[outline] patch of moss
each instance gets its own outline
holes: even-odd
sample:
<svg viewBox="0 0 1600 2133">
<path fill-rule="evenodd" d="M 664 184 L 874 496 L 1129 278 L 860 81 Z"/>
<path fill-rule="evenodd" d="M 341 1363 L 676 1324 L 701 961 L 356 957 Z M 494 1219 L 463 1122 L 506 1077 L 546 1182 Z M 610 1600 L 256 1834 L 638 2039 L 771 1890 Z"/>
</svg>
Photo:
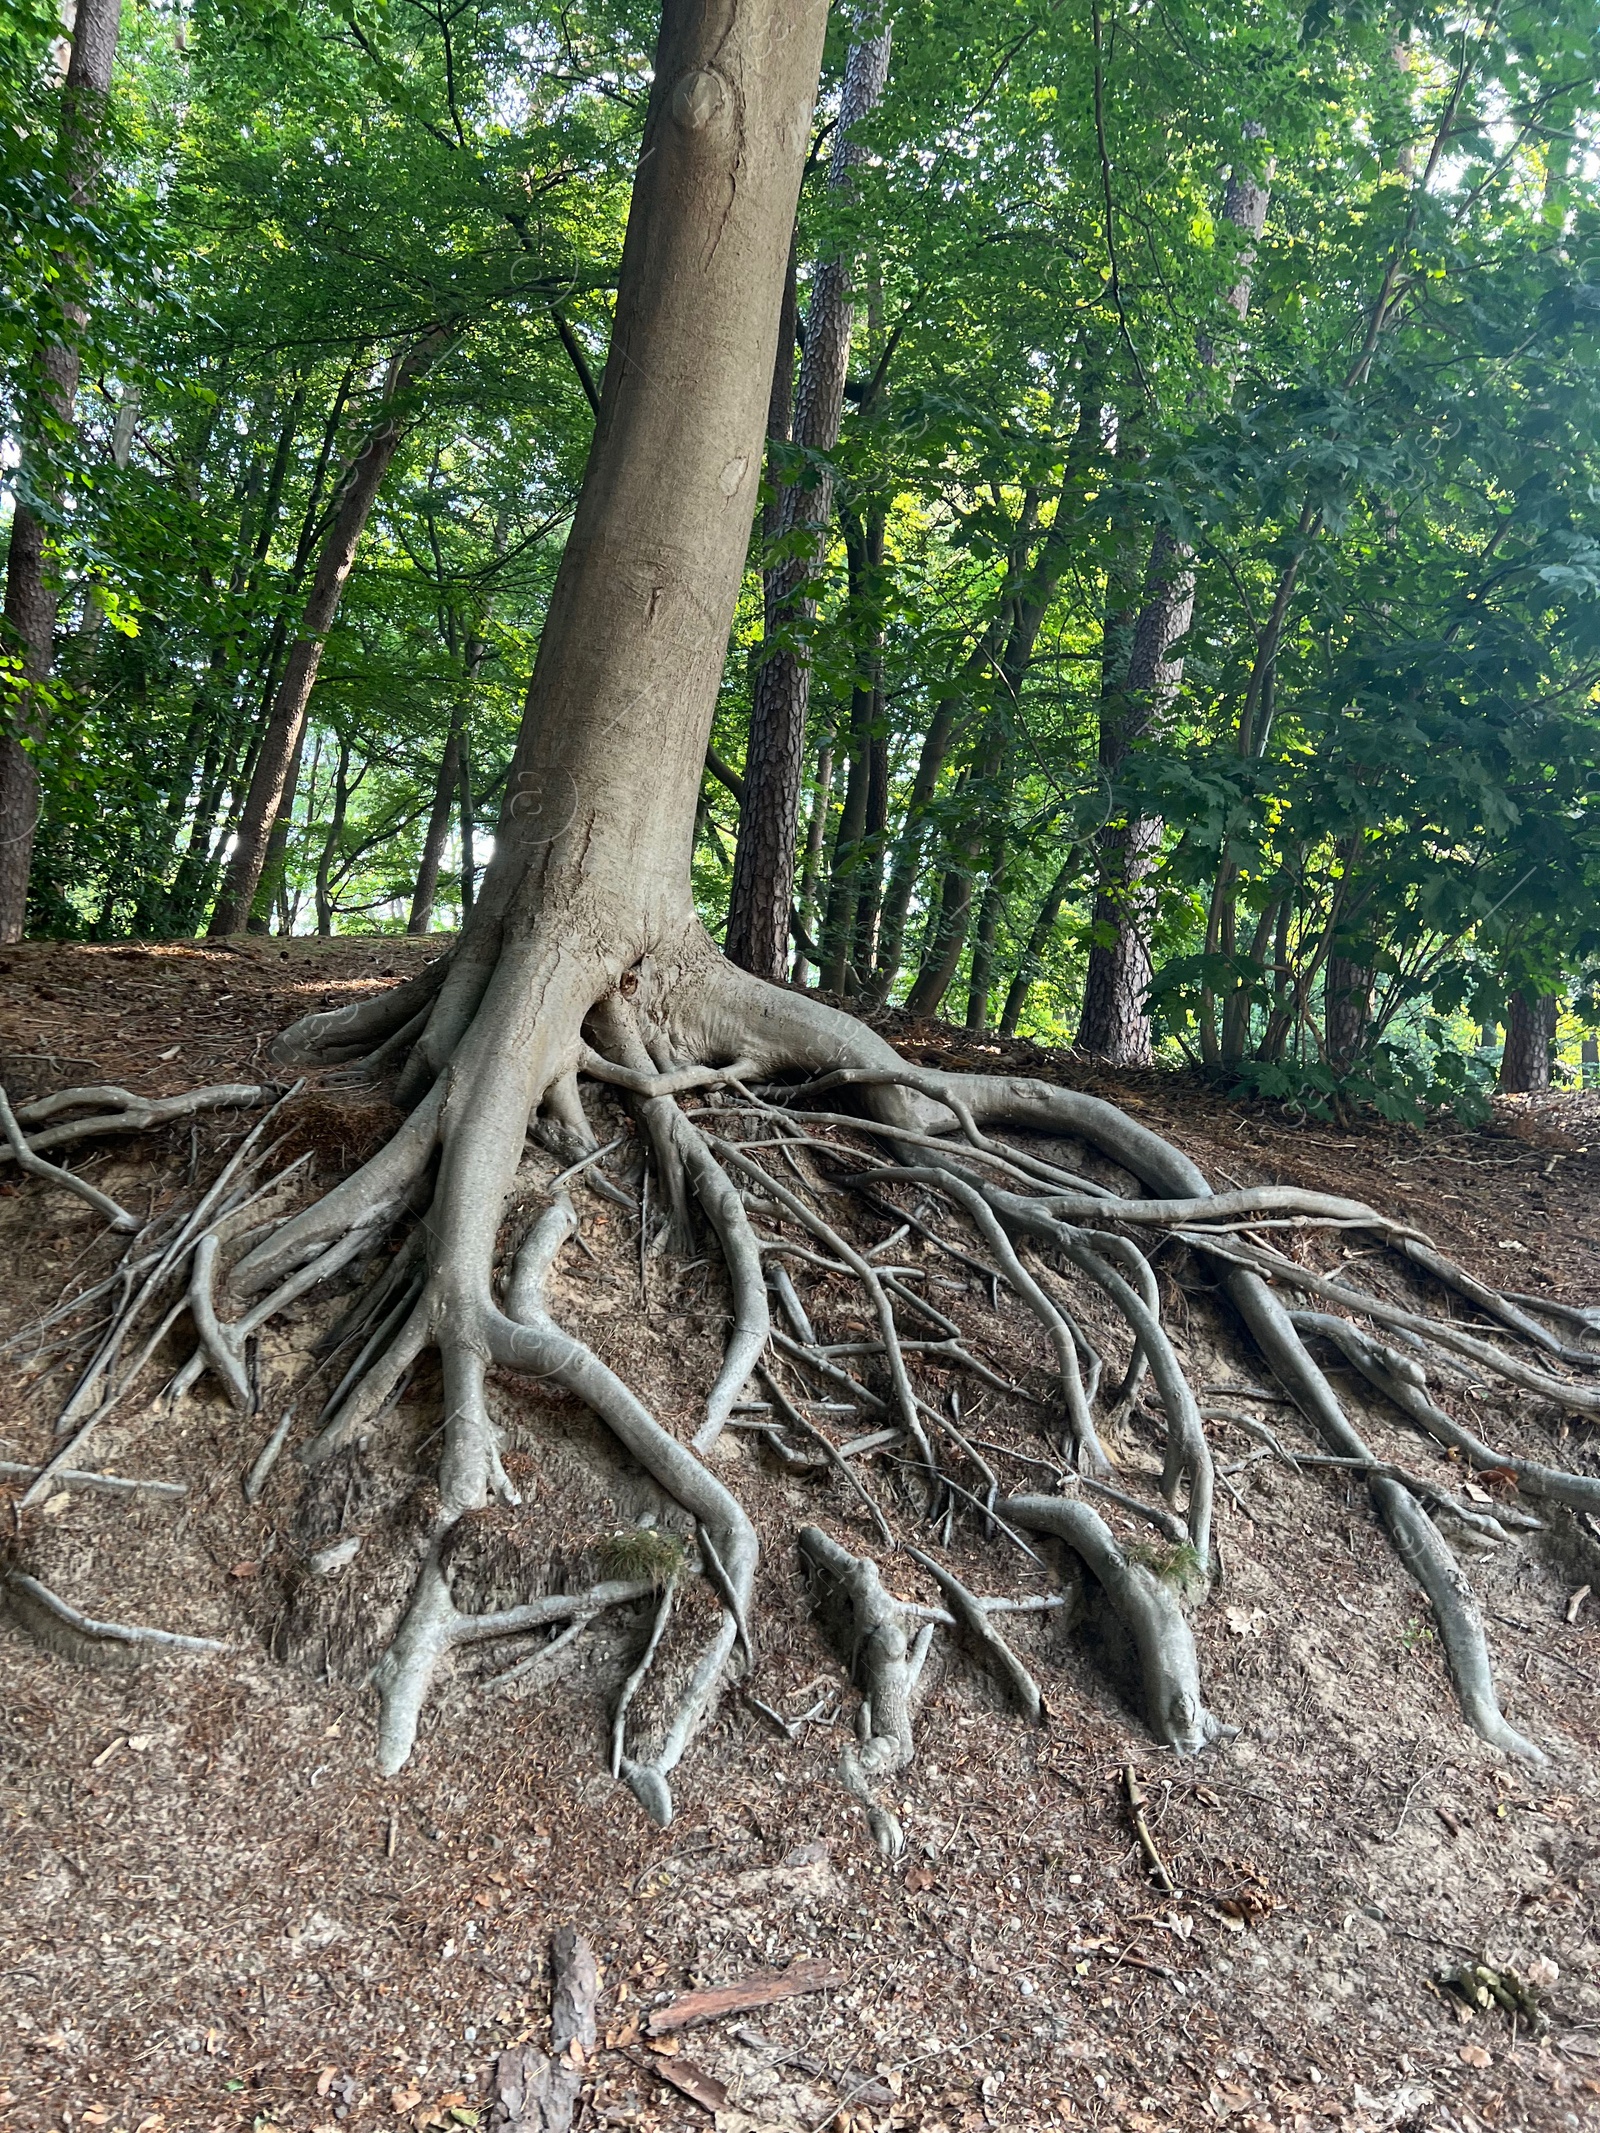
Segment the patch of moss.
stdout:
<svg viewBox="0 0 1600 2133">
<path fill-rule="evenodd" d="M 682 1539 L 658 1529 L 640 1526 L 623 1529 L 609 1535 L 599 1544 L 598 1557 L 601 1573 L 606 1580 L 629 1581 L 648 1581 L 658 1590 L 676 1578 L 684 1567 L 686 1552 Z"/>
</svg>

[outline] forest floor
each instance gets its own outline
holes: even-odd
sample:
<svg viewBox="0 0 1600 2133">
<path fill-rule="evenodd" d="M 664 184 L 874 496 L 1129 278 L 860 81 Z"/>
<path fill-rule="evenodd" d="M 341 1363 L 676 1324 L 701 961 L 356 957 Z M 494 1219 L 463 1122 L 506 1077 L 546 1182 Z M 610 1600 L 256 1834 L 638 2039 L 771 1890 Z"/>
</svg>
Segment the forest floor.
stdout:
<svg viewBox="0 0 1600 2133">
<path fill-rule="evenodd" d="M 90 1614 L 228 1639 L 227 1653 L 114 1670 L 76 1667 L 0 1621 L 0 2126 L 142 2133 L 486 2126 L 496 2052 L 544 2033 L 550 1932 L 573 1921 L 601 1955 L 601 2038 L 577 2121 L 581 2127 L 1030 2133 L 1044 2127 L 1450 2133 L 1600 2125 L 1600 1543 L 1572 1519 L 1474 1562 L 1509 1717 L 1552 1751 L 1544 1769 L 1508 1764 L 1462 1724 L 1429 1622 L 1356 1485 L 1260 1459 L 1218 1495 L 1223 1587 L 1193 1620 L 1208 1702 L 1240 1735 L 1193 1762 L 1162 1752 L 1050 1616 L 1027 1618 L 1051 1716 L 1028 1727 L 960 1657 L 943 1658 L 918 1719 L 918 1758 L 895 1782 L 907 1854 L 885 1866 L 834 1773 L 855 1693 L 812 1621 L 792 1534 L 809 1517 L 847 1530 L 852 1504 L 834 1482 L 784 1475 L 733 1432 L 718 1453 L 763 1536 L 753 1692 L 790 1716 L 820 1711 L 789 1740 L 732 1688 L 676 1773 L 677 1819 L 657 1830 L 606 1773 L 606 1706 L 622 1659 L 604 1642 L 532 1696 L 492 1689 L 465 1663 L 439 1687 L 411 1763 L 392 1781 L 374 1771 L 374 1701 L 360 1681 L 399 1592 L 377 1541 L 308 1612 L 302 1557 L 331 1531 L 369 1532 L 395 1481 L 380 1447 L 331 1510 L 286 1457 L 253 1510 L 239 1487 L 328 1313 L 318 1304 L 262 1346 L 263 1410 L 240 1416 L 210 1380 L 173 1412 L 156 1368 L 85 1463 L 187 1487 L 181 1499 L 64 1492 L 24 1515 L 1 1479 L 0 1549 Z M 1503 1104 L 1485 1129 L 1299 1126 L 1167 1074 L 1093 1074 L 1068 1056 L 887 1017 L 885 1031 L 915 1059 L 1052 1077 L 1111 1097 L 1182 1146 L 1218 1185 L 1278 1181 L 1362 1197 L 1408 1220 L 1497 1286 L 1600 1301 L 1600 1095 Z M 411 971 L 438 944 L 380 940 L 23 947 L 0 951 L 0 1074 L 15 1103 L 70 1083 L 114 1082 L 146 1094 L 271 1075 L 265 1047 L 287 1021 Z M 586 1258 L 569 1250 L 552 1305 L 685 1434 L 714 1371 L 722 1320 L 717 1268 L 642 1257 L 629 1219 L 581 1194 Z M 494 1530 L 573 1557 L 628 1509 L 626 1476 L 598 1489 L 579 1410 L 509 1383 L 494 1390 L 526 1501 Z M 112 1264 L 117 1246 L 81 1202 L 0 1171 L 0 1337 L 13 1335 Z M 143 1213 L 208 1178 L 251 1121 L 242 1111 L 85 1155 L 80 1168 Z M 837 1983 L 654 2050 L 639 2020 L 660 1997 L 800 1958 L 822 1958 Z M 51 1348 L 58 1330 L 0 1350 L 0 1455 L 24 1468 L 45 1456 L 78 1350 Z M 380 1139 L 394 1115 L 379 1098 L 308 1094 L 289 1128 L 325 1184 Z M 1186 1297 L 1162 1282 L 1187 1359 L 1214 1394 L 1262 1382 L 1192 1273 Z M 1498 2013 L 1469 2013 L 1438 1978 L 1473 1958 L 1543 1980 L 1550 2027 L 1534 2037 Z M 1036 1335 L 976 1279 L 944 1282 L 990 1360 L 1013 1378 L 1032 1366 Z M 1509 1398 L 1477 1424 L 1600 1473 L 1593 1436 Z M 1133 1763 L 1177 1894 L 1153 1887 L 1131 1829 L 1123 1779 Z M 437 1377 L 416 1379 L 394 1425 L 408 1466 L 437 1426 Z M 728 2093 L 713 2113 L 660 2078 L 688 2061 Z M 1415 1466 L 1442 1453 L 1370 1414 L 1373 1441 Z M 848 1338 L 856 1298 L 812 1289 L 830 1338 Z M 991 1552 L 970 1575 L 989 1591 L 1019 1568 Z M 1315 1248 L 1334 1262 L 1371 1245 L 1335 1231 Z M 1153 1460 L 1153 1424 L 1124 1448 L 1134 1468 Z M 925 1589 L 896 1559 L 883 1567 L 896 1591 Z M 1216 1424 L 1219 1461 L 1253 1447 Z M 973 1403 L 989 1438 L 1013 1423 Z"/>
</svg>

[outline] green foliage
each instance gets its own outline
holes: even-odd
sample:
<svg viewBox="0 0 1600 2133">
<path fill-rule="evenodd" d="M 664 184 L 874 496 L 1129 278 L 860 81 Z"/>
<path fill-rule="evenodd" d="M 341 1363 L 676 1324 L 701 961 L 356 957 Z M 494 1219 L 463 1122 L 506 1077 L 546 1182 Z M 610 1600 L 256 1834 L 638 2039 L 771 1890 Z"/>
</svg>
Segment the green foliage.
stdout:
<svg viewBox="0 0 1600 2133">
<path fill-rule="evenodd" d="M 1123 824 L 1154 822 L 1146 930 L 1161 1052 L 1318 1118 L 1361 1106 L 1401 1119 L 1478 1106 L 1493 1059 L 1477 1038 L 1517 989 L 1574 994 L 1600 964 L 1600 698 L 1600 189 L 1593 166 L 1597 24 L 1574 0 L 1491 11 L 1179 1 L 1158 11 L 1075 0 L 901 0 L 889 84 L 850 187 L 824 182 L 851 17 L 835 17 L 798 233 L 802 311 L 812 261 L 851 259 L 857 308 L 843 431 L 830 461 L 839 510 L 809 583 L 813 609 L 784 625 L 811 664 L 811 763 L 797 857 L 797 903 L 852 989 L 901 998 L 955 926 L 954 1010 L 1061 1044 L 1075 1033 L 1089 950 L 1115 937 L 1114 907 L 1095 895 Z M 593 416 L 566 335 L 600 376 L 656 23 L 640 0 L 572 7 L 208 0 L 128 12 L 106 183 L 90 218 L 62 190 L 49 11 L 13 5 L 1 18 L 0 226 L 11 249 L 0 313 L 0 394 L 13 432 L 68 295 L 88 314 L 77 434 L 54 439 L 65 592 L 33 923 L 52 932 L 187 932 L 203 922 L 341 473 L 378 412 L 385 366 L 435 326 L 451 343 L 400 411 L 406 428 L 325 649 L 292 813 L 257 918 L 283 928 L 403 928 L 431 819 L 448 815 L 434 923 L 460 918 L 467 834 L 482 865 Z M 1158 531 L 1192 554 L 1195 605 L 1173 685 L 1123 749 L 1127 661 Z M 713 736 L 728 765 L 747 764 L 752 675 L 767 643 L 758 526 Z M 724 918 L 738 806 L 709 778 L 695 843 L 695 889 L 713 932 Z M 1344 1049 L 1329 1038 L 1330 966 L 1371 972 L 1370 1006 Z M 818 480 L 819 456 L 776 444 L 767 483 Z M 853 847 L 838 834 L 853 764 L 868 823 Z M 1246 179 L 1268 200 L 1260 234 L 1229 216 Z"/>
<path fill-rule="evenodd" d="M 601 1576 L 610 1580 L 637 1582 L 647 1581 L 659 1590 L 674 1582 L 682 1570 L 687 1556 L 683 1541 L 676 1536 L 652 1527 L 635 1526 L 617 1531 L 604 1539 L 598 1551 Z"/>
</svg>

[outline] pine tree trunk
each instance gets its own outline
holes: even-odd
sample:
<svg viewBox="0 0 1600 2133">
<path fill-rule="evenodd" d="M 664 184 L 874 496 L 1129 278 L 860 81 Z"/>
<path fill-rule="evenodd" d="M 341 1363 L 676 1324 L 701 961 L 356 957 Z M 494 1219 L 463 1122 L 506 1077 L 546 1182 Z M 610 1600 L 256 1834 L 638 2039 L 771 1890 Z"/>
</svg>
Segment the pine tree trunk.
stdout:
<svg viewBox="0 0 1600 2133">
<path fill-rule="evenodd" d="M 777 980 L 785 975 L 810 686 L 810 664 L 799 645 L 779 643 L 755 670 L 747 766 L 724 949 L 732 960 L 759 976 Z M 854 319 L 851 263 L 842 257 L 820 261 L 813 278 L 794 417 L 794 440 L 816 454 L 830 454 L 837 444 Z M 808 623 L 815 606 L 805 590 L 819 563 L 832 508 L 832 473 L 825 468 L 814 484 L 794 483 L 781 492 L 776 529 L 780 536 L 796 536 L 797 553 L 768 572 L 766 590 L 768 643 Z M 843 191 L 863 151 L 852 132 L 880 101 L 888 70 L 891 34 L 885 26 L 855 41 L 848 55 L 836 145 L 830 166 L 829 187 Z"/>
<path fill-rule="evenodd" d="M 1500 1093 L 1539 1093 L 1550 1088 L 1552 1059 L 1558 1019 L 1558 996 L 1520 988 L 1509 996 L 1505 1042 L 1498 1080 Z"/>
<path fill-rule="evenodd" d="M 52 470 L 47 424 L 73 428 L 81 361 L 77 346 L 54 342 L 40 352 L 31 405 L 24 409 L 22 458 L 17 474 L 4 603 L 6 635 L 21 653 L 3 705 L 4 726 L 0 734 L 0 944 L 21 940 L 26 920 L 27 894 L 39 807 L 39 779 L 33 752 L 47 728 L 47 685 L 53 668 L 60 587 L 48 526 L 60 499 L 60 482 Z M 102 131 L 120 27 L 121 0 L 78 0 L 61 108 L 61 132 L 68 159 L 68 191 L 76 207 L 86 207 L 94 195 L 102 160 Z M 65 308 L 70 327 L 82 327 L 85 314 L 69 300 Z M 72 280 L 72 262 L 64 261 L 65 280 Z"/>
<path fill-rule="evenodd" d="M 266 859 L 269 839 L 303 732 L 306 711 L 328 633 L 334 621 L 370 513 L 404 432 L 405 415 L 398 403 L 434 363 L 451 338 L 445 328 L 435 328 L 391 365 L 383 396 L 389 411 L 371 428 L 346 473 L 332 522 L 323 542 L 299 626 L 262 738 L 237 834 L 208 930 L 212 938 L 242 932 L 247 924 Z"/>
</svg>

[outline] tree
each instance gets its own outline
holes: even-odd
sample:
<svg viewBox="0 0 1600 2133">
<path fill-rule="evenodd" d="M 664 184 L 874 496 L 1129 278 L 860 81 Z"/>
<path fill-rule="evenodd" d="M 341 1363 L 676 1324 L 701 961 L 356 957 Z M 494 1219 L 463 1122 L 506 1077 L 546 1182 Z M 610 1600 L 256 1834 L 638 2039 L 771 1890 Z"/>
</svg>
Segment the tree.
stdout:
<svg viewBox="0 0 1600 2133">
<path fill-rule="evenodd" d="M 301 618 L 259 747 L 235 841 L 208 929 L 213 937 L 245 931 L 267 856 L 268 843 L 302 743 L 307 707 L 330 630 L 378 492 L 403 435 L 406 398 L 451 342 L 451 329 L 439 325 L 392 359 L 387 369 L 381 397 L 384 409 L 367 433 L 340 482 Z"/>
<path fill-rule="evenodd" d="M 279 1039 L 278 1058 L 390 1076 L 404 1123 L 365 1165 L 259 1237 L 259 1202 L 241 1241 L 191 1222 L 130 1300 L 72 1398 L 74 1423 L 23 1499 L 39 1500 L 106 1407 L 97 1401 L 133 1318 L 180 1276 L 198 1344 L 174 1391 L 209 1369 L 247 1406 L 246 1342 L 276 1312 L 358 1263 L 368 1280 L 338 1336 L 359 1347 L 301 1459 L 314 1470 L 351 1451 L 426 1349 L 441 1361 L 438 1482 L 409 1599 L 376 1672 L 383 1767 L 406 1760 L 433 1674 L 454 1646 L 652 1601 L 650 1640 L 614 1711 L 614 1768 L 661 1822 L 672 1813 L 669 1779 L 736 1651 L 751 1659 L 756 1533 L 736 1494 L 706 1460 L 753 1370 L 763 1371 L 767 1432 L 811 1427 L 768 1361 L 768 1279 L 793 1329 L 780 1351 L 835 1385 L 783 1260 L 858 1283 L 876 1317 L 886 1393 L 849 1379 L 891 1417 L 901 1525 L 975 1514 L 974 1531 L 1023 1530 L 1066 1548 L 1092 1598 L 1138 1652 L 1151 1731 L 1180 1752 L 1217 1739 L 1184 1609 L 1213 1589 L 1213 1453 L 1144 1245 L 1173 1236 L 1195 1256 L 1341 1474 L 1361 1478 L 1406 1570 L 1428 1596 L 1467 1721 L 1509 1755 L 1542 1758 L 1498 1707 L 1481 1610 L 1432 1513 L 1484 1532 L 1500 1519 L 1371 1454 L 1314 1353 L 1338 1355 L 1431 1438 L 1549 1502 L 1593 1511 L 1600 1484 L 1478 1438 L 1430 1397 L 1411 1352 L 1383 1344 L 1390 1329 L 1586 1417 L 1600 1412 L 1595 1386 L 1550 1365 L 1591 1360 L 1522 1304 L 1481 1284 L 1374 1208 L 1284 1186 L 1216 1192 L 1178 1148 L 1110 1103 L 1046 1081 L 913 1067 L 857 1019 L 719 957 L 694 907 L 690 857 L 704 764 L 751 535 L 786 261 L 820 58 L 822 19 L 800 0 L 666 0 L 592 450 L 551 596 L 485 883 L 461 938 L 421 976 L 361 1005 L 309 1016 Z M 567 1172 L 599 1163 L 579 1075 L 627 1093 L 675 1228 L 699 1206 L 726 1266 L 732 1330 L 699 1427 L 685 1444 L 551 1311 L 546 1284 L 575 1222 Z M 603 1583 L 493 1611 L 469 1606 L 460 1571 L 490 1499 L 514 1497 L 487 1391 L 489 1370 L 531 1375 L 589 1405 L 671 1507 L 676 1534 L 635 1534 Z M 900 1313 L 936 1327 L 940 1359 L 995 1383 L 942 1310 L 881 1263 L 881 1244 L 941 1230 L 963 1222 L 984 1265 L 1035 1320 L 1055 1362 L 1047 1418 L 1060 1494 L 1008 1496 L 955 1406 L 918 1391 Z M 887 1854 L 900 1836 L 882 1787 L 910 1755 L 916 1670 L 904 1613 L 866 1555 L 807 1525 L 798 1545 L 863 1690 L 863 1724 L 840 1769 Z M 1354 1227 L 1489 1318 L 1493 1339 L 1272 1250 L 1247 1233 L 1266 1219 Z M 1069 1484 L 1107 1485 L 1095 1405 L 1126 1423 L 1147 1375 L 1162 1414 L 1164 1502 L 1102 1496 L 1158 1531 L 1164 1551 L 1126 1545 Z M 995 507 L 980 610 L 990 655 L 1035 642 L 1027 573 L 1041 553 L 1034 498 Z M 1036 1717 L 1039 1688 L 978 1597 L 928 1551 L 914 1551 L 958 1624 Z M 633 1691 L 666 1643 L 691 1559 L 700 1572 L 665 1708 L 638 1721 Z M 6 1127 L 27 1168 L 46 1163 L 37 1126 L 105 1095 L 79 1090 Z M 827 1437 L 828 1460 L 884 1547 L 898 1544 L 884 1506 Z M 529 1130 L 563 1165 L 517 1204 Z M 838 1203 L 848 1198 L 894 1226 L 859 1250 Z M 130 1233 L 141 1224 L 79 1177 L 45 1165 Z M 1085 1175 L 1079 1146 L 1135 1183 L 1127 1193 Z M 994 746 L 988 690 L 962 772 Z M 1074 1283 L 1096 1302 L 1095 1338 L 1066 1299 Z M 1035 452 L 1047 472 L 1065 463 L 1050 434 Z M 1108 1371 L 1109 1320 L 1127 1369 Z"/>
<path fill-rule="evenodd" d="M 40 347 L 26 427 L 22 475 L 11 528 L 4 610 L 8 640 L 0 683 L 3 690 L 3 728 L 0 732 L 0 943 L 21 939 L 39 806 L 39 779 L 33 752 L 44 737 L 60 600 L 59 563 L 50 534 L 63 500 L 58 456 L 74 425 L 86 312 L 74 286 L 84 279 L 85 260 L 69 254 L 57 257 L 53 268 L 69 292 L 59 299 L 61 333 Z M 81 218 L 92 200 L 101 167 L 106 111 L 121 19 L 121 0 L 79 0 L 61 100 L 60 139 L 67 200 Z"/>
<path fill-rule="evenodd" d="M 811 675 L 802 645 L 791 640 L 811 607 L 804 589 L 817 561 L 817 544 L 831 517 L 833 482 L 829 459 L 838 439 L 853 328 L 852 262 L 842 253 L 821 260 L 813 278 L 794 416 L 795 441 L 812 462 L 781 488 L 773 532 L 786 551 L 766 576 L 767 650 L 756 671 L 743 804 L 731 886 L 726 951 L 734 961 L 762 977 L 781 978 L 787 966 L 791 900 Z M 843 194 L 864 151 L 856 132 L 880 100 L 890 63 L 890 27 L 861 20 L 847 60 L 829 187 Z"/>
</svg>

